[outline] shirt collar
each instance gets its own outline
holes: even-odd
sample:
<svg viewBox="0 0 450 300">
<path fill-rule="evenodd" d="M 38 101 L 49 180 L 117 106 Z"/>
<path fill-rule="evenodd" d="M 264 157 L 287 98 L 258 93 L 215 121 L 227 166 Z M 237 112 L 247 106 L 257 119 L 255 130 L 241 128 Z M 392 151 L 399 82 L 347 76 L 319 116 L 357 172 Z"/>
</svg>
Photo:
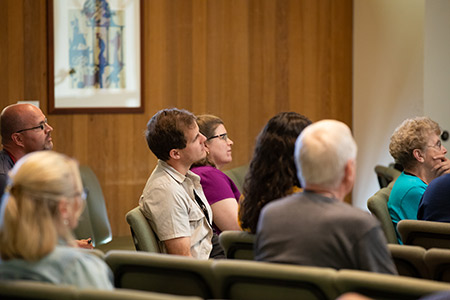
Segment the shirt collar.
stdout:
<svg viewBox="0 0 450 300">
<path fill-rule="evenodd" d="M 186 175 L 184 175 L 179 172 L 174 168 L 168 164 L 168 163 L 158 159 L 158 163 L 165 171 L 167 173 L 175 180 L 180 183 L 184 182 L 186 178 L 192 179 L 191 180 L 195 183 L 200 183 L 200 178 L 201 177 L 189 170 Z"/>
</svg>

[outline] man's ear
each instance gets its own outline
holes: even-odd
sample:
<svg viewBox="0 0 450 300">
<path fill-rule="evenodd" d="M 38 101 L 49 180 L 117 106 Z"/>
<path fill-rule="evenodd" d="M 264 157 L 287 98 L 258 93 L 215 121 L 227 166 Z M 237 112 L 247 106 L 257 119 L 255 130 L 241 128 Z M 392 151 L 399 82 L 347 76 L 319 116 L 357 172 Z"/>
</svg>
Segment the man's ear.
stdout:
<svg viewBox="0 0 450 300">
<path fill-rule="evenodd" d="M 17 133 L 13 133 L 11 136 L 12 141 L 17 145 L 23 147 L 24 145 L 23 140 L 23 136 L 21 134 Z"/>
<path fill-rule="evenodd" d="M 345 173 L 344 180 L 346 180 L 350 185 L 352 187 L 354 183 L 356 176 L 356 162 L 353 160 L 348 160 L 345 166 Z"/>
<path fill-rule="evenodd" d="M 416 160 L 422 163 L 424 162 L 424 157 L 422 151 L 419 149 L 414 149 L 413 151 L 413 155 Z"/>
<path fill-rule="evenodd" d="M 181 152 L 177 149 L 171 149 L 169 153 L 170 158 L 174 159 L 175 160 L 179 160 L 181 156 L 180 153 Z"/>
</svg>

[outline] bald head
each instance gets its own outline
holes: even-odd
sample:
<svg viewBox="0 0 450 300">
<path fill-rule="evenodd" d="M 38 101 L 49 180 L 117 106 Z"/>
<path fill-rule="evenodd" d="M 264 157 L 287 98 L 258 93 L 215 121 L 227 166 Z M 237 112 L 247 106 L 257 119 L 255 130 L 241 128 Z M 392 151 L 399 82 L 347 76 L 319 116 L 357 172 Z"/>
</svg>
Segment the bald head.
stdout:
<svg viewBox="0 0 450 300">
<path fill-rule="evenodd" d="M 4 108 L 0 116 L 1 135 L 2 139 L 2 144 L 6 144 L 12 142 L 11 137 L 13 133 L 24 128 L 27 128 L 27 121 L 31 115 L 38 113 L 42 114 L 41 110 L 37 107 L 33 105 L 29 104 L 14 104 L 8 106 Z"/>
<path fill-rule="evenodd" d="M 0 116 L 0 121 L 2 141 L 3 148 L 6 150 L 17 159 L 28 153 L 41 150 L 51 150 L 53 146 L 51 135 L 53 128 L 48 124 L 45 116 L 41 110 L 36 106 L 29 104 L 13 104 L 3 109 Z"/>
</svg>

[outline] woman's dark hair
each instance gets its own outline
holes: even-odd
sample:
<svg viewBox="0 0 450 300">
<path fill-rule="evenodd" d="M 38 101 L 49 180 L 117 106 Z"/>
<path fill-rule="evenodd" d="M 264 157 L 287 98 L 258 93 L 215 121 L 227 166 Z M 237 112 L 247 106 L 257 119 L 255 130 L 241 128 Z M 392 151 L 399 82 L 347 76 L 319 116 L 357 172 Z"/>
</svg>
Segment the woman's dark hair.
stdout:
<svg viewBox="0 0 450 300">
<path fill-rule="evenodd" d="M 244 198 L 240 205 L 239 215 L 242 228 L 249 229 L 252 233 L 256 233 L 257 223 L 262 207 L 273 200 L 286 196 L 289 191 L 295 186 L 300 187 L 294 161 L 294 151 L 296 139 L 304 128 L 312 123 L 306 116 L 293 112 L 282 112 L 270 119 L 258 136 L 255 147 L 253 157 L 250 163 L 249 170 L 245 178 L 243 189 Z"/>
<path fill-rule="evenodd" d="M 200 133 L 204 135 L 205 136 L 207 140 L 208 143 L 208 139 L 214 136 L 216 130 L 219 125 L 224 125 L 223 121 L 218 117 L 213 115 L 207 114 L 203 114 L 205 115 L 198 115 L 197 118 L 197 125 L 198 123 Z M 207 165 L 215 167 L 215 164 L 211 161 L 209 160 L 208 155 L 205 158 L 192 164 L 191 168 L 201 166 L 205 166 Z"/>
</svg>

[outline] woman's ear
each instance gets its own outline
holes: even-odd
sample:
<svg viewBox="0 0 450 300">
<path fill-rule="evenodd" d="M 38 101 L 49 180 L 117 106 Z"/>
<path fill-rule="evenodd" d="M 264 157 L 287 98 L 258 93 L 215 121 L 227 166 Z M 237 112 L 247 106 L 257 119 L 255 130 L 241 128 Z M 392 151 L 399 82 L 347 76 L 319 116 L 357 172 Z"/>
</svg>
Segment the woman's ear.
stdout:
<svg viewBox="0 0 450 300">
<path fill-rule="evenodd" d="M 413 151 L 413 155 L 415 159 L 421 163 L 423 163 L 425 161 L 424 156 L 421 150 L 419 149 L 414 149 Z"/>
<path fill-rule="evenodd" d="M 64 200 L 59 201 L 58 205 L 58 209 L 62 220 L 68 220 L 70 216 L 70 210 L 69 205 L 67 201 L 63 199 Z"/>
<path fill-rule="evenodd" d="M 209 155 L 210 151 L 210 149 L 207 143 L 205 142 L 204 144 L 207 155 Z"/>
</svg>

